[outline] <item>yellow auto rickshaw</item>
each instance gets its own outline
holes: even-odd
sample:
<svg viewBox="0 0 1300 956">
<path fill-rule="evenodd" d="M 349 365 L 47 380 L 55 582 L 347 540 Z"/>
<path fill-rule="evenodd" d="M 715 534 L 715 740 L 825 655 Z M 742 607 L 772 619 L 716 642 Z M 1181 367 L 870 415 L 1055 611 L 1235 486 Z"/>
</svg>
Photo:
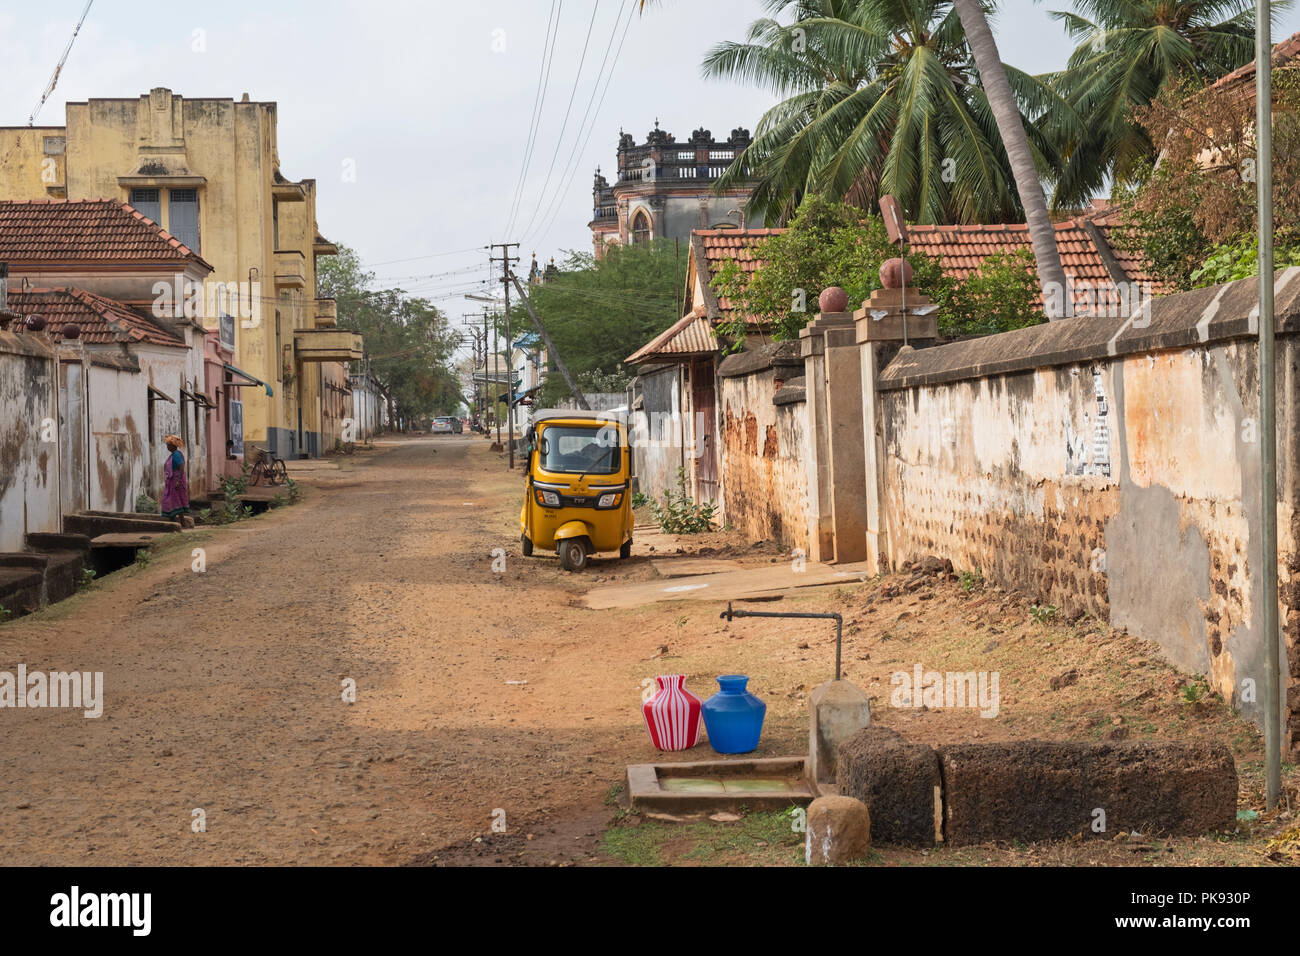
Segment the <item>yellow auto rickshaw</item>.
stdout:
<svg viewBox="0 0 1300 956">
<path fill-rule="evenodd" d="M 527 437 L 528 451 L 525 494 L 521 517 L 521 540 L 523 556 L 530 556 L 535 548 L 556 549 L 563 567 L 569 571 L 583 570 L 591 553 L 618 551 L 621 559 L 631 554 L 633 521 L 630 492 L 631 458 L 626 426 L 608 413 L 582 410 L 548 409 L 535 412 Z"/>
</svg>

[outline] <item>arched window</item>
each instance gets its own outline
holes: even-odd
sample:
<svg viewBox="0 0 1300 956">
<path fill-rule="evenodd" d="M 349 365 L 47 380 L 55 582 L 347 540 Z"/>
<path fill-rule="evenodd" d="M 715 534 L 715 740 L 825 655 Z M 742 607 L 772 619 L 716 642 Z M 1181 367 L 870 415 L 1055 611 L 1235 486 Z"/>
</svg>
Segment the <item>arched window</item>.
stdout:
<svg viewBox="0 0 1300 956">
<path fill-rule="evenodd" d="M 644 210 L 638 210 L 633 219 L 632 230 L 632 243 L 638 243 L 649 241 L 650 237 L 650 221 Z"/>
</svg>

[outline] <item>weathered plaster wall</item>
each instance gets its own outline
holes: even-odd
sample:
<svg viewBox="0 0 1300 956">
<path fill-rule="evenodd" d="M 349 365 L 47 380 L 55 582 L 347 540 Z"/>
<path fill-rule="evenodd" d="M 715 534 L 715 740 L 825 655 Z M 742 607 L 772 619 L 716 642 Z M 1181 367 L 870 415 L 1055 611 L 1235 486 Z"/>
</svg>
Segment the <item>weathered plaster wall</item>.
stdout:
<svg viewBox="0 0 1300 956">
<path fill-rule="evenodd" d="M 772 400 L 778 386 L 777 371 L 770 367 L 746 374 L 721 377 L 722 436 L 721 447 L 722 491 L 728 523 L 744 531 L 752 541 L 767 540 L 779 542 L 784 548 L 807 551 L 808 523 L 806 460 L 806 402 L 775 405 Z"/>
<path fill-rule="evenodd" d="M 676 488 L 678 469 L 685 466 L 690 474 L 690 448 L 683 449 L 682 426 L 682 397 L 680 385 L 680 369 L 674 365 L 640 372 L 640 383 L 643 406 L 632 415 L 636 489 L 647 496 L 659 500 L 669 488 Z"/>
<path fill-rule="evenodd" d="M 1089 613 L 1157 642 L 1175 664 L 1206 677 L 1225 698 L 1257 720 L 1263 675 L 1265 642 L 1252 580 L 1260 558 L 1258 375 L 1250 282 L 1158 300 L 1153 323 L 1138 330 L 1129 323 L 1032 330 L 920 351 L 904 350 L 886 371 L 880 398 L 889 561 L 893 564 L 932 553 L 1072 615 Z M 1278 279 L 1278 484 L 1279 564 L 1290 747 L 1300 742 L 1300 556 L 1296 552 L 1298 424 L 1300 409 L 1300 282 L 1288 287 L 1295 270 Z"/>
<path fill-rule="evenodd" d="M 117 367 L 106 367 L 93 360 L 88 366 L 90 400 L 89 405 L 91 431 L 90 510 L 134 511 L 136 498 L 144 488 L 147 443 L 147 392 L 139 372 Z"/>
<path fill-rule="evenodd" d="M 56 360 L 52 350 L 32 335 L 0 331 L 0 552 L 24 550 L 27 532 L 59 532 L 59 464 L 58 457 Z"/>
</svg>

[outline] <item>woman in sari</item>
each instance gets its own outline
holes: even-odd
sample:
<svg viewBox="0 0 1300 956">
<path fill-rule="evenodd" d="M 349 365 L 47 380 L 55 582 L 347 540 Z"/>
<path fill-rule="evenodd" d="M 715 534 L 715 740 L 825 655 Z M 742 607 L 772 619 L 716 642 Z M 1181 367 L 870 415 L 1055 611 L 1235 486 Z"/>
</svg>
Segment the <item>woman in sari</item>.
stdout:
<svg viewBox="0 0 1300 956">
<path fill-rule="evenodd" d="M 163 437 L 169 452 L 164 465 L 164 489 L 161 504 L 161 513 L 163 517 L 178 520 L 189 513 L 189 499 L 184 454 L 179 450 L 183 442 L 179 435 L 169 434 Z"/>
</svg>

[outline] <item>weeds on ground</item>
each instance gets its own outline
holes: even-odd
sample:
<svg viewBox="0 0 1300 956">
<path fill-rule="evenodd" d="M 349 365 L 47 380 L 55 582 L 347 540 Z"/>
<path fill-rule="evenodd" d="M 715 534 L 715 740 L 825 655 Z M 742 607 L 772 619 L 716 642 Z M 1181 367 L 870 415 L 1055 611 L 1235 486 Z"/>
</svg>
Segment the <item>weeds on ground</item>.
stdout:
<svg viewBox="0 0 1300 956">
<path fill-rule="evenodd" d="M 141 548 L 137 550 L 134 564 L 141 569 L 145 569 L 149 566 L 150 560 L 150 551 L 146 548 Z"/>
<path fill-rule="evenodd" d="M 0 604 L 0 623 L 7 621 L 12 616 L 12 612 Z"/>
<path fill-rule="evenodd" d="M 135 510 L 137 513 L 150 514 L 160 514 L 160 507 L 158 501 L 153 498 L 148 494 L 142 492 L 137 498 L 135 504 Z"/>
<path fill-rule="evenodd" d="M 298 482 L 292 478 L 287 478 L 286 480 L 288 491 L 288 498 L 290 503 L 296 503 L 302 498 L 302 492 Z"/>
<path fill-rule="evenodd" d="M 1032 618 L 1038 623 L 1044 625 L 1055 623 L 1057 618 L 1058 610 L 1055 605 L 1041 605 L 1035 604 L 1029 606 L 1029 612 Z"/>
<path fill-rule="evenodd" d="M 714 501 L 698 505 L 686 491 L 686 473 L 684 468 L 678 468 L 677 489 L 670 488 L 665 490 L 662 505 L 653 499 L 649 503 L 653 517 L 663 532 L 671 534 L 694 534 L 712 530 L 712 521 L 718 510 Z"/>
<path fill-rule="evenodd" d="M 79 586 L 79 590 L 84 591 L 88 590 L 92 587 L 97 575 L 94 569 L 90 568 L 83 568 L 81 576 L 81 580 Z"/>
<path fill-rule="evenodd" d="M 968 593 L 983 589 L 984 585 L 984 581 L 982 577 L 982 572 L 977 569 L 973 571 L 964 571 L 960 572 L 959 579 L 960 586 Z"/>
</svg>

